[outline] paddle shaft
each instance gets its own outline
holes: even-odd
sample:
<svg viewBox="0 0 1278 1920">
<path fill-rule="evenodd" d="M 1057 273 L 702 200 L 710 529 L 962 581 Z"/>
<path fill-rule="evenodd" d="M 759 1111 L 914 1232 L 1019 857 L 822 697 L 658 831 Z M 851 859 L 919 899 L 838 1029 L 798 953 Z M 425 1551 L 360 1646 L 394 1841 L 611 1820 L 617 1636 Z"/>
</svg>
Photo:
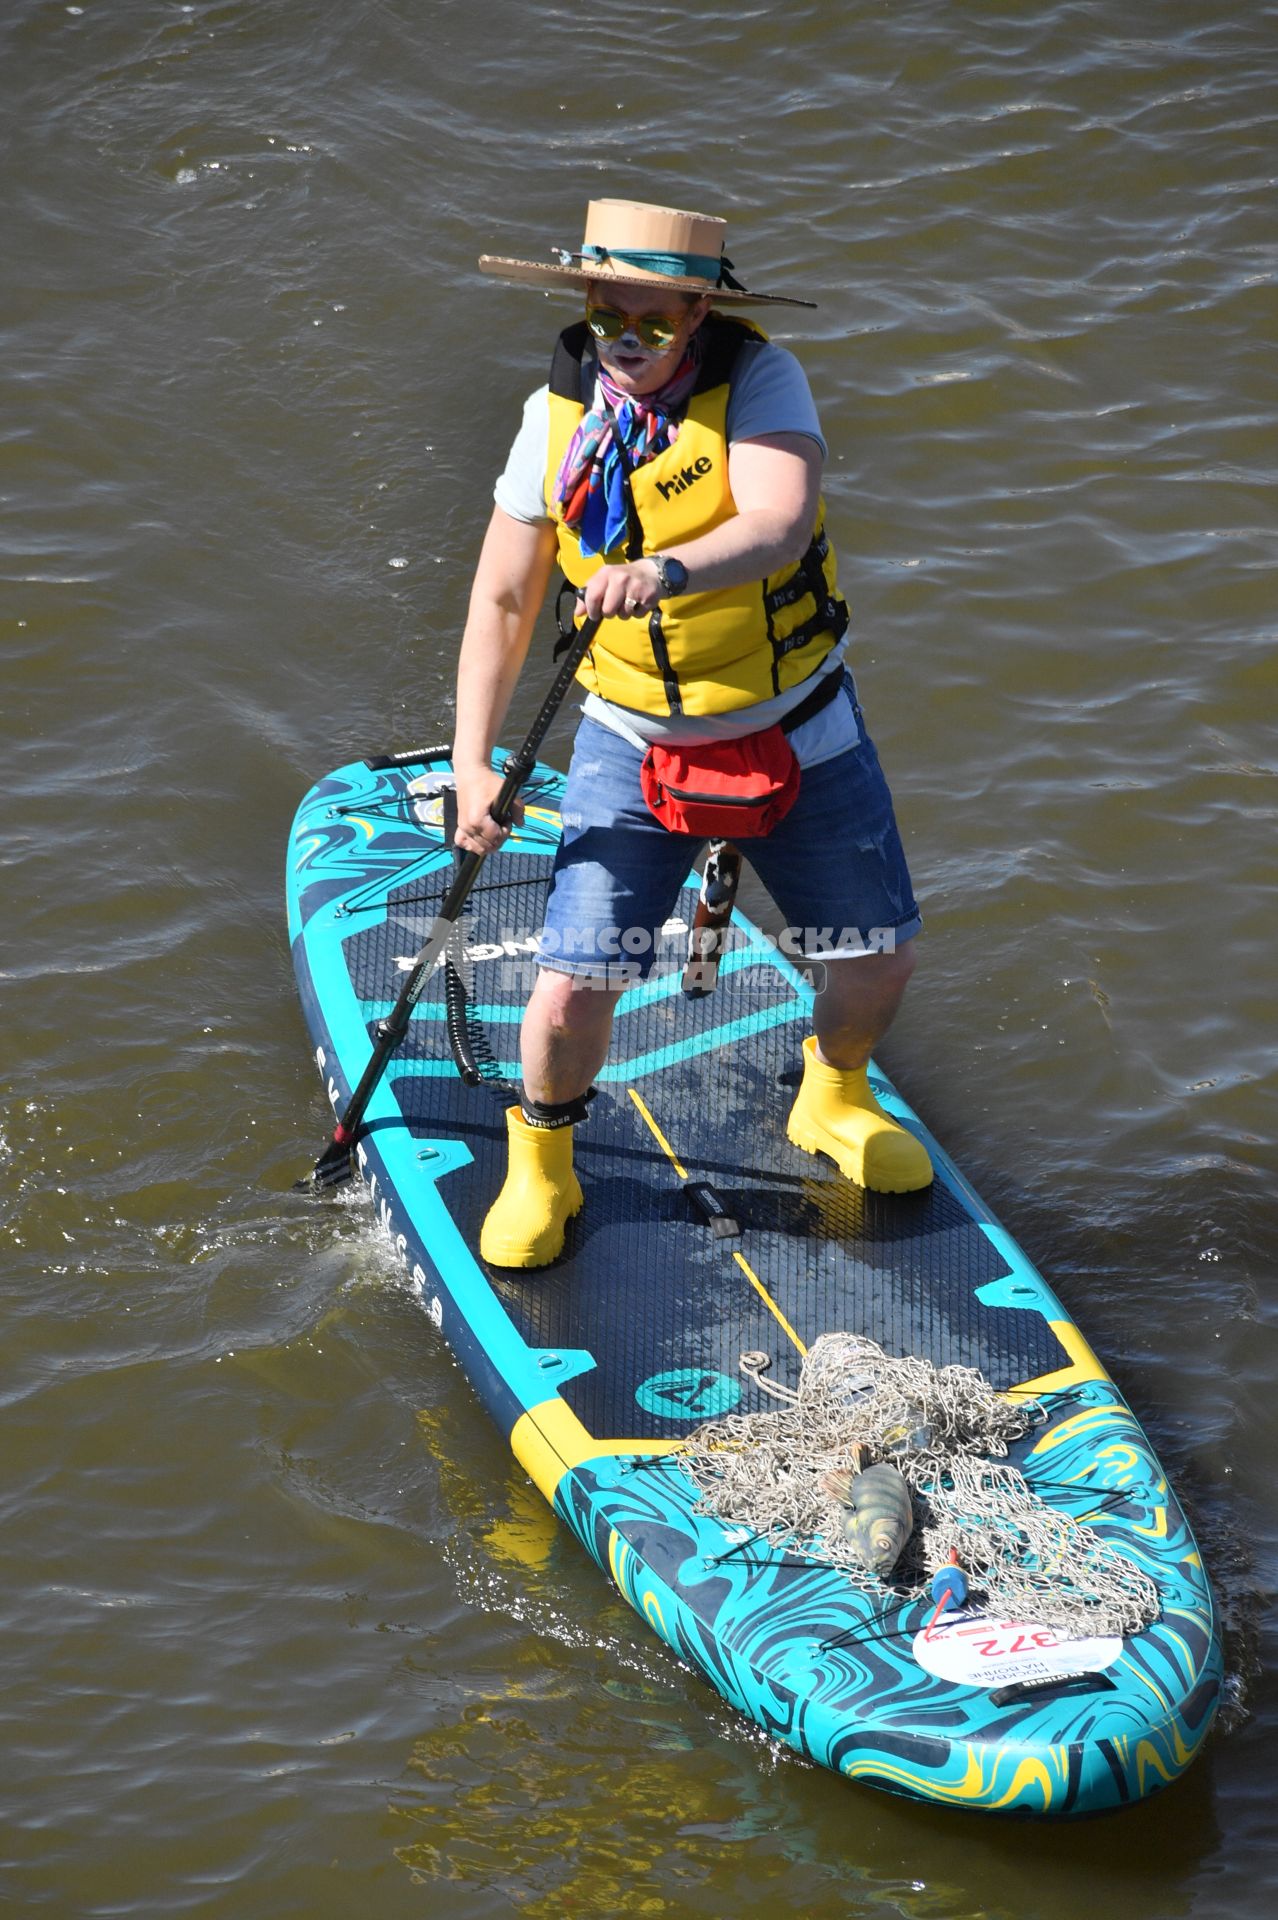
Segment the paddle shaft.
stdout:
<svg viewBox="0 0 1278 1920">
<path fill-rule="evenodd" d="M 425 983 L 447 945 L 488 852 L 467 851 L 422 946 L 412 963 L 391 1013 L 377 1025 L 374 1049 L 363 1073 L 335 1127 L 331 1143 L 314 1168 L 312 1178 L 320 1184 L 334 1184 L 349 1172 L 349 1159 L 370 1100 L 409 1025 L 413 1008 Z M 588 618 L 575 632 L 555 678 L 521 747 L 505 761 L 503 783 L 488 813 L 501 828 L 509 825 L 520 789 L 532 773 L 541 744 L 568 691 L 601 621 Z"/>
</svg>

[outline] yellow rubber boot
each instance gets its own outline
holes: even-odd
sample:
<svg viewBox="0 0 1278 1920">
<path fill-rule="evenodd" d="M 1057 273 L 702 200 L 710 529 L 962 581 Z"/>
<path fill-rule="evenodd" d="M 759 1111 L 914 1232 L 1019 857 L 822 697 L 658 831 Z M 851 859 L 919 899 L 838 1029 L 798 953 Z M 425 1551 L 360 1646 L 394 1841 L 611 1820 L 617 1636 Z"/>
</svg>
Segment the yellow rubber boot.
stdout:
<svg viewBox="0 0 1278 1920">
<path fill-rule="evenodd" d="M 563 1250 L 566 1222 L 580 1211 L 584 1201 L 581 1188 L 573 1169 L 572 1125 L 537 1129 L 527 1124 L 518 1105 L 507 1109 L 508 1173 L 500 1193 L 483 1224 L 480 1239 L 480 1256 L 495 1266 L 535 1269 L 554 1261 Z"/>
<path fill-rule="evenodd" d="M 827 1153 L 852 1182 L 877 1192 L 904 1193 L 928 1187 L 934 1177 L 931 1162 L 922 1144 L 886 1114 L 869 1088 L 866 1068 L 846 1071 L 826 1064 L 817 1058 L 815 1037 L 804 1041 L 804 1072 L 801 1087 L 786 1125 L 789 1140 L 803 1151 Z"/>
</svg>

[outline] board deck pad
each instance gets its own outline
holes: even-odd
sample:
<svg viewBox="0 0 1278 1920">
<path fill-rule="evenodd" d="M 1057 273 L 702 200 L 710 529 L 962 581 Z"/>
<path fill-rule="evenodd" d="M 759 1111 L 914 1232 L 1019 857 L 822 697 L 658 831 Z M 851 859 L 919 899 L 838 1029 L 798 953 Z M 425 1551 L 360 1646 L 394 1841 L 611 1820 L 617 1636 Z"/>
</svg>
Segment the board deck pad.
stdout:
<svg viewBox="0 0 1278 1920">
<path fill-rule="evenodd" d="M 1181 1772 L 1207 1731 L 1219 1686 L 1219 1648 L 1209 1590 L 1185 1523 L 1134 1420 L 1059 1302 L 875 1066 L 870 1080 L 887 1109 L 926 1139 L 939 1175 L 925 1193 L 867 1194 L 785 1138 L 810 1020 L 810 989 L 739 915 L 715 992 L 700 1000 L 681 993 L 682 957 L 696 889 L 683 890 L 656 972 L 620 1000 L 611 1053 L 573 1147 L 586 1201 L 552 1267 L 516 1274 L 478 1257 L 479 1226 L 506 1173 L 505 1108 L 518 1081 L 518 1033 L 558 828 L 559 776 L 539 768 L 524 828 L 482 867 L 453 953 L 491 1083 L 466 1086 L 449 1045 L 442 967 L 431 977 L 367 1119 L 362 1169 L 432 1312 L 534 1479 L 631 1601 L 736 1704 L 814 1758 L 902 1793 L 1022 1810 L 1075 1812 L 1139 1797 Z M 866 1334 L 889 1353 L 978 1368 L 1000 1392 L 1030 1384 L 1046 1394 L 1051 1419 L 1013 1451 L 1021 1470 L 1055 1484 L 1067 1465 L 1081 1486 L 1080 1518 L 1099 1483 L 1109 1495 L 1095 1524 L 1126 1551 L 1153 1531 L 1164 1592 L 1182 1604 L 1174 1649 L 1158 1648 L 1158 1733 L 1137 1685 L 1133 1710 L 1107 1667 L 1055 1695 L 1056 1737 L 999 1731 L 990 1689 L 930 1679 L 938 1697 L 906 1709 L 896 1696 L 920 1691 L 908 1632 L 899 1629 L 893 1660 L 865 1662 L 855 1643 L 886 1606 L 827 1570 L 770 1548 L 726 1560 L 723 1529 L 695 1512 L 695 1493 L 671 1451 L 704 1419 L 776 1406 L 740 1363 L 747 1353 L 768 1355 L 767 1379 L 793 1388 L 806 1347 L 833 1329 Z M 290 872 L 290 911 L 299 987 L 331 1096 L 340 1111 L 453 876 L 439 803 L 412 793 L 408 782 L 448 768 L 438 759 L 346 767 L 313 790 L 298 813 Z M 738 1232 L 717 1236 L 689 1189 L 706 1182 Z M 757 1615 L 769 1619 L 768 1660 L 739 1671 Z M 783 1595 L 795 1647 L 779 1653 L 777 1608 Z M 997 1671 L 1020 1673 L 1015 1646 Z M 1096 1731 L 1110 1716 L 1122 1739 Z M 687 1571 L 700 1546 L 701 1578 Z"/>
</svg>

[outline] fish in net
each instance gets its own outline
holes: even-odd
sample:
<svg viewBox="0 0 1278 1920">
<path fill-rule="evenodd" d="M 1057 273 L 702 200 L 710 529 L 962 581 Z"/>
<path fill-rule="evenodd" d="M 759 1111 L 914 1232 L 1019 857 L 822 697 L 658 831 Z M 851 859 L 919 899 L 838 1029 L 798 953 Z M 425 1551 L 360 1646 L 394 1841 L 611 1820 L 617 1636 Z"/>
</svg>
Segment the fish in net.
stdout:
<svg viewBox="0 0 1278 1920">
<path fill-rule="evenodd" d="M 917 1357 L 894 1359 L 863 1335 L 832 1333 L 819 1337 L 803 1360 L 797 1392 L 761 1379 L 766 1355 L 743 1355 L 742 1366 L 782 1404 L 774 1411 L 728 1415 L 702 1425 L 691 1435 L 679 1460 L 700 1492 L 696 1509 L 807 1559 L 836 1567 L 860 1588 L 899 1599 L 927 1599 L 933 1576 L 957 1559 L 979 1611 L 1046 1624 L 1072 1637 L 1136 1633 L 1154 1622 L 1160 1611 L 1157 1585 L 1142 1569 L 1089 1526 L 1045 1501 L 1006 1458 L 1010 1445 L 1048 1417 L 1041 1401 L 1001 1396 L 977 1369 L 952 1365 L 939 1368 Z M 826 1478 L 867 1462 L 887 1462 L 899 1469 L 910 1489 L 916 1524 L 889 1586 L 863 1563 Z"/>
</svg>

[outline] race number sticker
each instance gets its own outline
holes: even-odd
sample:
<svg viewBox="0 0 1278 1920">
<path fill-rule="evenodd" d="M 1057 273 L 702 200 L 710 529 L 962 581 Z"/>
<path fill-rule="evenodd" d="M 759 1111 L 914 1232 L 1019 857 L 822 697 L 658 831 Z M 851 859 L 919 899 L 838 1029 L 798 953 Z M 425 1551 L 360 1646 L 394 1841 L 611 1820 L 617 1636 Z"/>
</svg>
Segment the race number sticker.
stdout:
<svg viewBox="0 0 1278 1920">
<path fill-rule="evenodd" d="M 937 1677 L 959 1684 L 991 1689 L 1010 1684 L 1041 1681 L 1106 1670 L 1120 1657 L 1123 1641 L 1117 1636 L 1070 1639 L 1061 1631 L 1045 1624 L 959 1614 L 916 1634 L 912 1647 L 916 1662 Z"/>
</svg>

